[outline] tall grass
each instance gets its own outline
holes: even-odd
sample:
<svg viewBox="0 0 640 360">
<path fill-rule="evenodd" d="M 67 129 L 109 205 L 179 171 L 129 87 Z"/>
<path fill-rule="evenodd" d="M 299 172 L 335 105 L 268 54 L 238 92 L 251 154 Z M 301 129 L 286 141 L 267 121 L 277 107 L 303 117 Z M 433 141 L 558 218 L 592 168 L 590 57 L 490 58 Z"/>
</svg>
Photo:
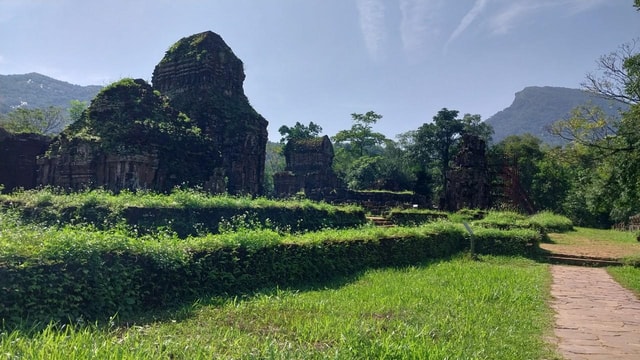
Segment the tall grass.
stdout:
<svg viewBox="0 0 640 360">
<path fill-rule="evenodd" d="M 321 289 L 278 289 L 243 298 L 213 298 L 176 312 L 173 319 L 143 324 L 114 325 L 105 327 L 76 325 L 59 328 L 51 326 L 43 331 L 3 332 L 0 336 L 0 354 L 7 354 L 8 358 L 59 359 L 142 359 L 268 358 L 279 359 L 370 359 L 375 358 L 432 359 L 534 359 L 554 357 L 543 339 L 550 330 L 552 315 L 546 304 L 551 276 L 545 266 L 519 258 L 485 257 L 477 263 L 461 259 L 418 267 L 368 271 L 347 283 L 337 283 Z"/>
</svg>

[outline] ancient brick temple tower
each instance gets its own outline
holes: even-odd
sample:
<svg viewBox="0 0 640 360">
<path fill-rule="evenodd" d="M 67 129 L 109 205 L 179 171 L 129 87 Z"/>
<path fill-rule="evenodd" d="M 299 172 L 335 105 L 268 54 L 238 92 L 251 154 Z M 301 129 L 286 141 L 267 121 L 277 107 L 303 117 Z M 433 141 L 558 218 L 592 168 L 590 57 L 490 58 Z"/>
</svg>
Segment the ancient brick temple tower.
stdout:
<svg viewBox="0 0 640 360">
<path fill-rule="evenodd" d="M 268 137 L 267 130 L 268 122 L 253 109 L 243 91 L 243 82 L 245 78 L 242 61 L 238 59 L 221 37 L 210 31 L 183 38 L 173 45 L 155 68 L 152 79 L 153 87 L 170 98 L 171 105 L 194 120 L 204 133 L 212 139 L 213 151 L 222 155 L 222 164 L 213 172 L 210 180 L 212 184 L 226 183 L 227 190 L 231 193 L 261 194 L 263 190 L 264 164 Z"/>
<path fill-rule="evenodd" d="M 453 163 L 447 175 L 447 193 L 445 199 L 445 208 L 449 211 L 456 211 L 463 208 L 478 209 L 485 209 L 489 207 L 490 199 L 489 173 L 485 151 L 486 146 L 484 141 L 476 136 L 465 134 L 462 139 L 462 147 L 453 159 Z"/>
<path fill-rule="evenodd" d="M 262 193 L 268 122 L 253 109 L 243 91 L 244 72 L 243 65 L 219 35 L 212 32 L 205 32 L 181 39 L 170 48 L 153 72 L 153 87 L 141 79 L 123 79 L 104 88 L 93 100 L 80 119 L 54 140 L 47 153 L 38 160 L 38 183 L 74 189 L 90 187 L 102 187 L 116 191 L 123 189 L 147 189 L 167 191 L 176 186 L 200 186 L 211 192 L 225 192 L 257 195 Z"/>
</svg>

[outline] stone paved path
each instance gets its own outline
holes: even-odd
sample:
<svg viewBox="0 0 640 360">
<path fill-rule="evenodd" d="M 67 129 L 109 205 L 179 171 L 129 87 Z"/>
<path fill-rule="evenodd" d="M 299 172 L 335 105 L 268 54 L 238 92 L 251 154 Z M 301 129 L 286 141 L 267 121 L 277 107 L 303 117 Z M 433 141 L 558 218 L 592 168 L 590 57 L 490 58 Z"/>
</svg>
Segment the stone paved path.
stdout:
<svg viewBox="0 0 640 360">
<path fill-rule="evenodd" d="M 568 360 L 581 359 L 589 360 L 602 359 L 640 360 L 640 300 L 613 280 L 604 269 L 561 265 L 553 265 L 551 269 L 553 277 L 551 292 L 553 298 L 552 307 L 556 313 L 555 318 L 555 334 L 559 352 Z"/>
</svg>

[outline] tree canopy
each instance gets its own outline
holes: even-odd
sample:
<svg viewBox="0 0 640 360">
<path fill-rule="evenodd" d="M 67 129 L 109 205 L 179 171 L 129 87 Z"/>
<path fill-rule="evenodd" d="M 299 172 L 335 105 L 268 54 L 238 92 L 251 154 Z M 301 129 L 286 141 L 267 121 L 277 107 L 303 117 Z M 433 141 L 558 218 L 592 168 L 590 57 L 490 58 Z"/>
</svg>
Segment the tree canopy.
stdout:
<svg viewBox="0 0 640 360">
<path fill-rule="evenodd" d="M 337 144 L 348 144 L 348 151 L 361 158 L 369 150 L 384 143 L 388 139 L 382 134 L 372 130 L 373 125 L 379 120 L 382 119 L 382 115 L 377 114 L 374 111 L 370 111 L 365 114 L 351 113 L 353 124 L 349 130 L 341 130 L 331 139 Z"/>
<path fill-rule="evenodd" d="M 465 114 L 462 119 L 458 118 L 459 111 L 443 108 L 432 118 L 432 122 L 423 124 L 417 130 L 401 136 L 401 142 L 405 144 L 413 159 L 419 166 L 419 171 L 423 172 L 430 168 L 435 168 L 442 194 L 446 193 L 447 182 L 446 177 L 450 166 L 450 162 L 458 147 L 462 134 L 471 134 L 479 137 L 488 143 L 493 133 L 491 126 L 481 121 L 480 115 Z M 429 178 L 421 173 L 424 178 Z"/>
<path fill-rule="evenodd" d="M 34 133 L 46 135 L 53 135 L 58 133 L 64 129 L 69 123 L 69 119 L 65 115 L 63 109 L 58 107 L 51 106 L 41 109 L 34 109 L 19 107 L 4 116 L 0 116 L 0 126 L 9 131 L 15 133 Z"/>
<path fill-rule="evenodd" d="M 280 142 L 283 143 L 293 140 L 307 139 L 317 137 L 322 131 L 322 127 L 312 122 L 309 123 L 309 125 L 305 125 L 297 121 L 294 126 L 290 127 L 283 124 L 278 130 L 282 137 Z"/>
</svg>

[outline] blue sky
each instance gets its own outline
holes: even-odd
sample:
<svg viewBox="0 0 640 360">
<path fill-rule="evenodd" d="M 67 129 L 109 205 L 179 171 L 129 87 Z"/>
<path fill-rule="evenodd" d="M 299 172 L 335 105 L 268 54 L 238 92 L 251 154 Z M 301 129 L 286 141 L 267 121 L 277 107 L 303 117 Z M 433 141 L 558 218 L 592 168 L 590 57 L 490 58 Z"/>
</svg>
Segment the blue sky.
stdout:
<svg viewBox="0 0 640 360">
<path fill-rule="evenodd" d="M 269 121 L 270 140 L 279 140 L 278 127 L 314 121 L 330 136 L 351 127 L 351 113 L 363 113 L 372 110 L 384 116 L 373 128 L 391 138 L 429 122 L 442 107 L 480 115 L 485 119 L 510 105 L 516 92 L 527 86 L 558 86 L 579 88 L 587 73 L 595 71 L 597 58 L 640 36 L 640 14 L 632 6 L 633 0 L 179 0 L 0 0 L 0 74 L 18 74 L 36 72 L 76 84 L 104 85 L 124 77 L 142 78 L 150 81 L 153 70 L 171 44 L 183 37 L 207 30 L 220 34 L 246 66 L 245 92 L 255 109 Z"/>
</svg>

